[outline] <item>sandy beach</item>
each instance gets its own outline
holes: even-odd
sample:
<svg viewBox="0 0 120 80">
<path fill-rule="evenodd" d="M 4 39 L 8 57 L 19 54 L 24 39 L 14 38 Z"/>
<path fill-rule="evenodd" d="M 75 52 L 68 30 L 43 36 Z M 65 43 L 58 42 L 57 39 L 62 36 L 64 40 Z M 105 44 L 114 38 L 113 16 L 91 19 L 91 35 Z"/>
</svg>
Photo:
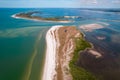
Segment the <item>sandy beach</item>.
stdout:
<svg viewBox="0 0 120 80">
<path fill-rule="evenodd" d="M 49 29 L 46 35 L 46 41 L 47 47 L 46 52 L 45 63 L 44 67 L 43 76 L 42 80 L 54 80 L 54 76 L 56 75 L 55 66 L 56 68 L 56 57 L 55 59 L 57 51 L 55 50 L 57 50 L 57 46 L 59 46 L 59 43 L 56 42 L 55 34 L 56 35 L 54 32 L 56 30 L 60 28 L 61 27 L 63 26 L 54 26 L 50 29 Z"/>
</svg>

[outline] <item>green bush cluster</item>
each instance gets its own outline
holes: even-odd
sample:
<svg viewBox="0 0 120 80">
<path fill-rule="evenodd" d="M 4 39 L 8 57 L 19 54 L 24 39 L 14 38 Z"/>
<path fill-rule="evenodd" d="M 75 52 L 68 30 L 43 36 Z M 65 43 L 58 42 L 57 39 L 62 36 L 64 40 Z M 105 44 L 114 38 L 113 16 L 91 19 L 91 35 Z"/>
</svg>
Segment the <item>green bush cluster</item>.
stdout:
<svg viewBox="0 0 120 80">
<path fill-rule="evenodd" d="M 94 76 L 89 72 L 82 68 L 76 65 L 76 63 L 79 57 L 79 52 L 86 49 L 86 48 L 90 48 L 91 47 L 90 43 L 86 41 L 82 38 L 77 38 L 76 40 L 75 38 L 76 47 L 73 54 L 74 54 L 74 55 L 71 61 L 70 62 L 69 67 L 70 65 L 70 71 L 72 75 L 73 79 L 74 80 L 97 80 L 95 76 Z"/>
</svg>

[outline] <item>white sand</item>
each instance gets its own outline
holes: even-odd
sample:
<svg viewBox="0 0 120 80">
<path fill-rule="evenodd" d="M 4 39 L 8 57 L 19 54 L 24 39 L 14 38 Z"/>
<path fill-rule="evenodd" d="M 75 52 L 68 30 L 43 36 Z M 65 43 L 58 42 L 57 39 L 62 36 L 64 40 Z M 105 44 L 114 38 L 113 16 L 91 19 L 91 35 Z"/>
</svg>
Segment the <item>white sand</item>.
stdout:
<svg viewBox="0 0 120 80">
<path fill-rule="evenodd" d="M 97 58 L 103 57 L 102 56 L 102 54 L 94 50 L 90 49 L 89 52 Z"/>
<path fill-rule="evenodd" d="M 12 18 L 16 18 L 17 19 L 21 17 L 17 17 L 16 14 L 11 16 Z"/>
<path fill-rule="evenodd" d="M 63 26 L 53 26 L 53 27 L 49 29 L 46 35 L 46 39 L 47 47 L 45 61 L 43 75 L 42 80 L 54 80 L 54 76 L 56 75 L 55 67 L 56 69 L 56 54 L 57 50 L 56 47 L 57 49 L 57 44 L 59 44 L 56 40 L 55 35 L 57 34 L 54 33 L 56 29 L 57 30 L 61 27 Z"/>
</svg>

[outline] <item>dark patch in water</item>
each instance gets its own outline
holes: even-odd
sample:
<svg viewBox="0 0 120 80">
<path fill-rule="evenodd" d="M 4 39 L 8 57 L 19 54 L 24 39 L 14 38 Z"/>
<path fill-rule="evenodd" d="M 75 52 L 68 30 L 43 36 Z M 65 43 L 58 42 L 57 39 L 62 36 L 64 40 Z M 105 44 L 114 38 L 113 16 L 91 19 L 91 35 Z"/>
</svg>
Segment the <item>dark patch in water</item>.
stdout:
<svg viewBox="0 0 120 80">
<path fill-rule="evenodd" d="M 89 35 L 90 34 L 85 34 L 87 35 L 86 39 L 90 42 L 92 42 L 94 46 L 94 50 L 102 54 L 102 57 L 98 58 L 97 58 L 93 55 L 88 52 L 87 50 L 83 52 L 80 53 L 80 55 L 79 59 L 77 63 L 77 65 L 89 71 L 95 75 L 95 76 L 99 78 L 99 80 L 120 80 L 120 61 L 119 63 L 120 59 L 120 55 L 119 51 L 120 53 L 119 47 L 120 49 L 120 45 L 119 45 L 116 43 L 111 42 L 111 38 L 110 36 L 106 36 L 106 39 L 102 41 L 96 39 L 95 36 L 99 35 L 97 34 L 98 35 L 93 34 Z"/>
<path fill-rule="evenodd" d="M 120 62 L 119 64 L 120 59 L 120 55 L 114 56 L 114 58 L 111 52 L 110 52 L 95 46 L 95 50 L 101 53 L 103 56 L 99 58 L 95 58 L 95 56 L 89 53 L 88 52 L 88 51 L 81 52 L 80 55 L 79 60 L 77 64 L 81 67 L 82 67 L 94 74 L 101 80 L 120 80 L 119 73 L 120 75 Z"/>
</svg>

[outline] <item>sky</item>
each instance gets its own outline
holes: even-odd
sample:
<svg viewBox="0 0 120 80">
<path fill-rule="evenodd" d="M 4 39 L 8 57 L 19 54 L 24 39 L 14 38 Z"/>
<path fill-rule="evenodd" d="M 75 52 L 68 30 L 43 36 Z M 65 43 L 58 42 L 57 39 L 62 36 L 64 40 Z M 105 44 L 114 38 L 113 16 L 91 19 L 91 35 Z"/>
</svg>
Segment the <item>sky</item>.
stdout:
<svg viewBox="0 0 120 80">
<path fill-rule="evenodd" d="M 120 0 L 0 0 L 0 8 L 120 8 Z"/>
</svg>

